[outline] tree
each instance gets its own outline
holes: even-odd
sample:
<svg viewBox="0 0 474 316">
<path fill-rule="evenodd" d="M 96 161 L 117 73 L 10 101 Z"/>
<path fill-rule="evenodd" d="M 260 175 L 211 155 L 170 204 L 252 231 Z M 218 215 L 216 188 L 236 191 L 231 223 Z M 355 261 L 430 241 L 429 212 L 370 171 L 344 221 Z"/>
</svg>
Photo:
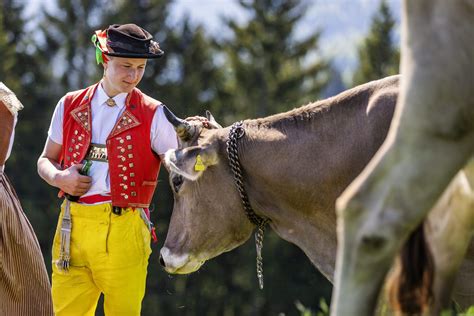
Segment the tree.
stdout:
<svg viewBox="0 0 474 316">
<path fill-rule="evenodd" d="M 238 118 L 251 117 L 260 117 L 290 109 L 316 99 L 327 81 L 327 63 L 322 60 L 309 60 L 309 55 L 317 53 L 320 32 L 316 31 L 305 39 L 297 41 L 293 33 L 298 22 L 303 16 L 305 12 L 305 5 L 299 0 L 282 1 L 278 0 L 252 1 L 239 0 L 240 5 L 250 14 L 250 22 L 240 27 L 234 20 L 225 20 L 235 37 L 220 44 L 226 55 L 229 78 L 226 88 L 227 95 L 231 96 L 225 102 L 238 113 Z"/>
<path fill-rule="evenodd" d="M 166 42 L 163 46 L 168 50 L 164 59 L 164 66 L 156 81 L 156 86 L 160 87 L 161 93 L 164 103 L 169 105 L 177 114 L 184 117 L 198 115 L 203 115 L 205 109 L 210 110 L 219 118 L 220 112 L 220 103 L 218 102 L 221 82 L 223 81 L 223 74 L 216 63 L 214 57 L 217 53 L 212 41 L 206 34 L 203 27 L 199 25 L 195 26 L 191 25 L 189 19 L 186 15 L 181 23 L 173 28 L 169 34 Z"/>
<path fill-rule="evenodd" d="M 373 80 L 396 74 L 399 72 L 399 61 L 400 53 L 393 43 L 392 34 L 395 23 L 386 0 L 382 0 L 377 13 L 373 17 L 369 33 L 366 38 L 358 49 L 359 61 L 359 65 L 353 77 L 353 85 L 361 84 Z"/>
<path fill-rule="evenodd" d="M 54 71 L 55 77 L 59 79 L 58 86 L 60 89 L 59 96 L 63 95 L 67 91 L 80 89 L 95 82 L 91 79 L 97 77 L 98 70 L 94 67 L 95 61 L 95 57 L 91 50 L 91 37 L 94 31 L 102 27 L 99 23 L 97 17 L 103 15 L 103 7 L 107 7 L 107 1 L 102 0 L 80 0 L 76 1 L 58 0 L 56 8 L 51 11 L 43 10 L 44 18 L 40 26 L 44 40 L 44 44 L 42 50 L 50 55 L 52 61 L 50 64 Z"/>
<path fill-rule="evenodd" d="M 336 95 L 342 92 L 347 89 L 343 81 L 342 75 L 335 65 L 331 64 L 329 67 L 329 78 L 328 82 L 326 86 L 322 92 L 322 98 L 328 98 Z"/>
<path fill-rule="evenodd" d="M 1 4 L 0 17 L 0 60 L 2 61 L 0 64 L 0 73 L 4 74 L 1 79 L 8 87 L 14 91 L 18 91 L 21 85 L 20 82 L 20 78 L 21 74 L 15 71 L 15 67 L 17 67 L 19 59 L 16 52 L 18 46 L 24 36 L 23 30 L 24 22 L 21 16 L 23 6 L 13 1 L 4 0 Z"/>
</svg>

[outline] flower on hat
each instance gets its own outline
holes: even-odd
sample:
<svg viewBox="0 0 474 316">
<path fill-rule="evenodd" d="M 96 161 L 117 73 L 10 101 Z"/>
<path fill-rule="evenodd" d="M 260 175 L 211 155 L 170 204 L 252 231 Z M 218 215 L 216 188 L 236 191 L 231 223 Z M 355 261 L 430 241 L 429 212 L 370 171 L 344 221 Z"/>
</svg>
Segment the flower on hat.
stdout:
<svg viewBox="0 0 474 316">
<path fill-rule="evenodd" d="M 107 43 L 107 32 L 106 30 L 100 31 L 102 30 L 96 30 L 91 39 L 93 43 L 96 48 L 96 58 L 97 64 L 106 63 L 108 60 L 106 56 L 106 54 L 108 51 L 106 43 Z"/>
</svg>

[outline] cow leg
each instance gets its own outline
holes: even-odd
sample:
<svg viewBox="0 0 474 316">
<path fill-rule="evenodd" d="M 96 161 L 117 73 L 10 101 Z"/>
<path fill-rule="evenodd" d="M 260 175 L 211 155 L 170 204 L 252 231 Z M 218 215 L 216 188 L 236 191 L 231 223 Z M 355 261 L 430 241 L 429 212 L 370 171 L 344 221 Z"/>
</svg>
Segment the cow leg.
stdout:
<svg viewBox="0 0 474 316">
<path fill-rule="evenodd" d="M 474 237 L 472 237 L 463 261 L 460 266 L 455 283 L 453 294 L 453 299 L 463 311 L 474 304 Z M 471 231 L 471 237 L 474 233 L 474 160 L 472 160 L 464 170 L 465 175 L 470 188 L 468 204 L 469 204 Z M 466 218 L 464 222 L 469 223 L 469 218 Z"/>
<path fill-rule="evenodd" d="M 412 230 L 418 225 L 457 171 L 465 162 L 459 156 L 453 157 L 448 154 L 453 152 L 462 153 L 465 159 L 472 153 L 472 145 L 462 142 L 443 146 L 432 140 L 430 150 L 426 149 L 422 150 L 422 142 L 408 148 L 409 155 L 400 155 L 398 144 L 388 151 L 381 163 L 377 166 L 368 181 L 362 185 L 356 195 L 344 206 L 353 186 L 339 199 L 338 208 L 346 211 L 339 211 L 338 230 L 340 245 L 337 258 L 334 308 L 336 315 L 369 315 L 373 313 L 379 290 L 395 255 Z M 428 140 L 423 137 L 423 144 Z"/>
<path fill-rule="evenodd" d="M 435 269 L 432 304 L 429 311 L 434 315 L 440 315 L 442 311 L 450 308 L 452 298 L 462 310 L 474 304 L 474 240 L 472 236 L 474 229 L 474 160 L 471 160 L 469 168 L 465 168 L 455 177 L 429 214 L 424 223 L 424 228 L 426 239 L 433 254 Z M 379 311 L 377 315 L 382 314 L 380 309 L 389 307 L 385 295 L 379 301 Z M 473 181 L 469 181 L 465 174 L 472 169 Z M 395 264 L 400 266 L 400 261 Z"/>
<path fill-rule="evenodd" d="M 471 172 L 474 181 L 474 159 L 468 166 L 456 176 L 428 216 L 424 226 L 427 239 L 433 254 L 435 265 L 435 274 L 433 292 L 434 297 L 431 309 L 433 315 L 439 315 L 441 311 L 448 308 L 451 302 L 453 287 L 455 288 L 453 297 L 461 308 L 465 308 L 467 303 L 472 300 L 474 293 L 474 275 L 469 275 L 469 269 L 473 267 L 472 257 L 474 249 L 474 242 L 472 242 L 472 236 L 474 229 L 474 182 L 469 181 L 467 173 Z M 461 276 L 460 282 L 455 285 L 456 274 Z M 470 243 L 472 249 L 466 253 Z"/>
<path fill-rule="evenodd" d="M 473 21 L 474 11 L 471 2 L 440 1 L 404 1 L 402 44 L 402 89 L 391 130 L 384 145 L 364 171 L 348 188 L 338 201 L 338 249 L 332 309 L 334 315 L 373 315 L 378 294 L 385 276 L 396 253 L 412 231 L 429 211 L 453 177 L 467 162 L 474 150 L 474 96 L 472 90 L 472 75 L 474 48 L 471 39 L 474 34 Z"/>
<path fill-rule="evenodd" d="M 472 238 L 465 257 L 459 269 L 455 283 L 453 294 L 453 299 L 458 306 L 460 307 L 461 311 L 464 311 L 471 306 L 474 305 L 474 240 Z"/>
</svg>

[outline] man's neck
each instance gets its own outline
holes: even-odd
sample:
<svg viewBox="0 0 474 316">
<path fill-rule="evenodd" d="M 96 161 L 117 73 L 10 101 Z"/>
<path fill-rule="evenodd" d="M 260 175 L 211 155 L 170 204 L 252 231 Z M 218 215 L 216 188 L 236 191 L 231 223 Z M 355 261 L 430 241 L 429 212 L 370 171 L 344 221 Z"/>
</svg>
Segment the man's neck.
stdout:
<svg viewBox="0 0 474 316">
<path fill-rule="evenodd" d="M 120 94 L 120 92 L 113 89 L 110 86 L 107 82 L 106 80 L 102 80 L 101 83 L 101 85 L 104 91 L 108 97 L 112 98 L 119 94 Z"/>
</svg>

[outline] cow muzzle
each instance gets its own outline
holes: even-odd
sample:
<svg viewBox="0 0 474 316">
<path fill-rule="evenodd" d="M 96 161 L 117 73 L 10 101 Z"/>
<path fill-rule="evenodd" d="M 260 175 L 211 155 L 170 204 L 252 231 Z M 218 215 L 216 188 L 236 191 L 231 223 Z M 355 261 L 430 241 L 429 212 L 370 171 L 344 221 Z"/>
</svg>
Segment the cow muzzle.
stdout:
<svg viewBox="0 0 474 316">
<path fill-rule="evenodd" d="M 172 253 L 169 248 L 163 247 L 160 251 L 160 255 L 159 259 L 160 263 L 164 268 L 167 273 L 176 274 L 188 274 L 197 271 L 202 265 L 205 261 L 200 261 L 194 258 L 188 254 L 184 254 L 178 255 Z"/>
</svg>

